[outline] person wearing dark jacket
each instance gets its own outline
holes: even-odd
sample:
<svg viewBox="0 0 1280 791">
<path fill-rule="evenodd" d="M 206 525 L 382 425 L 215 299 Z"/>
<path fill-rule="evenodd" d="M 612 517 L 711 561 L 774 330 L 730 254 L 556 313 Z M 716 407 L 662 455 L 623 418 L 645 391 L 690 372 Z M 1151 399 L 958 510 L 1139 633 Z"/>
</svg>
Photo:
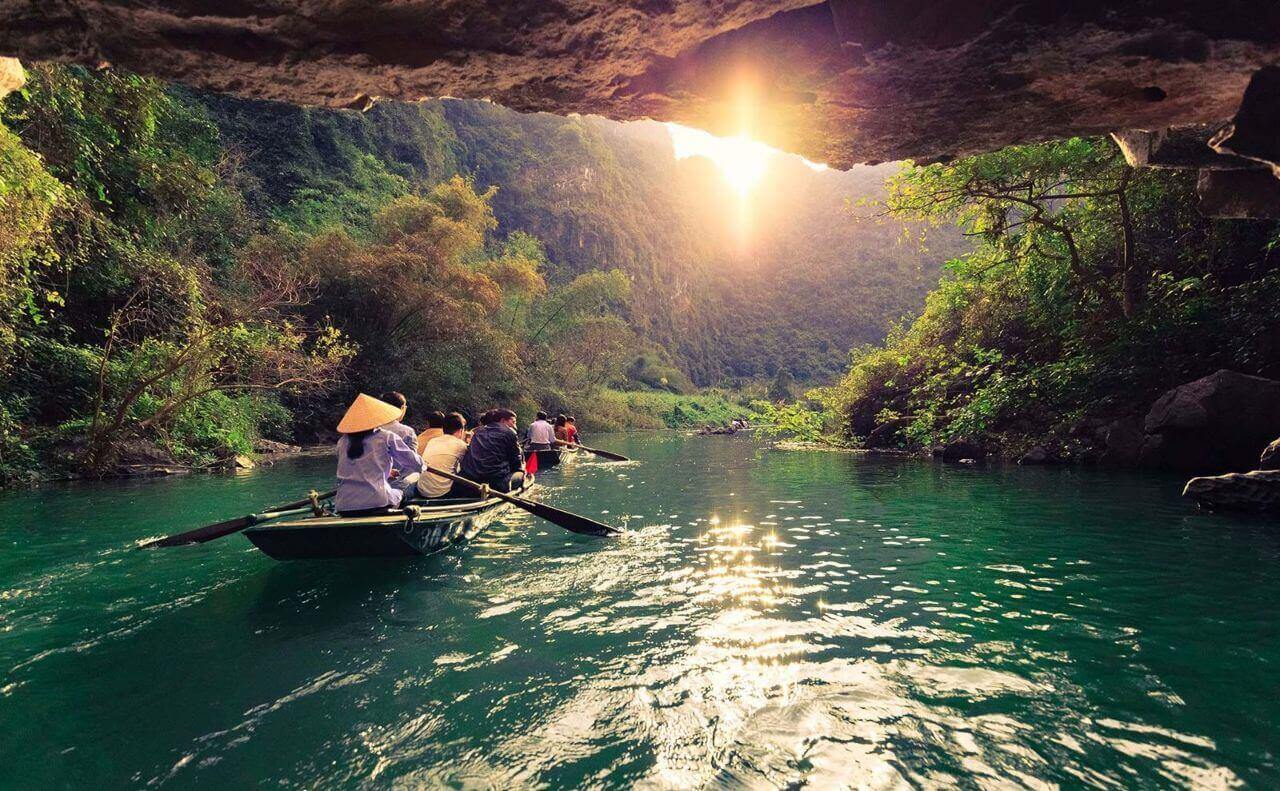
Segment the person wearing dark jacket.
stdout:
<svg viewBox="0 0 1280 791">
<path fill-rule="evenodd" d="M 481 419 L 482 425 L 474 432 L 467 451 L 461 458 L 458 475 L 478 483 L 487 484 L 496 491 L 509 492 L 522 486 L 524 478 L 523 459 L 516 431 L 516 414 L 509 409 L 497 408 L 485 413 Z M 477 497 L 478 493 L 471 487 L 456 483 L 450 493 L 450 497 Z"/>
</svg>

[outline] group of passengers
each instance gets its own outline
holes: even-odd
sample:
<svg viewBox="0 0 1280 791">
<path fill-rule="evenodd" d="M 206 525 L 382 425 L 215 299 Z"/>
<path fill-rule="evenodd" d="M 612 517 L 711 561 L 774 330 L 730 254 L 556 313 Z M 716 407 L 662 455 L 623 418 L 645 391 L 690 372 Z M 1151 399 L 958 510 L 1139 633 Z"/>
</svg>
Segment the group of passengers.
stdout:
<svg viewBox="0 0 1280 791">
<path fill-rule="evenodd" d="M 579 436 L 574 417 L 560 414 L 551 420 L 546 412 L 539 411 L 525 434 L 525 447 L 529 452 L 550 450 L 558 446 L 579 444 Z"/>
<path fill-rule="evenodd" d="M 468 431 L 465 417 L 459 413 L 430 412 L 426 429 L 419 433 L 403 422 L 409 405 L 402 393 L 388 392 L 377 398 L 360 393 L 338 425 L 336 511 L 345 516 L 377 515 L 412 501 L 480 497 L 475 487 L 430 472 L 428 468 L 449 472 L 502 493 L 517 490 L 524 486 L 524 456 L 516 430 L 517 415 L 508 408 L 492 408 L 483 414 L 475 431 Z M 530 451 L 577 442 L 577 431 L 572 418 L 560 414 L 553 423 L 540 411 L 529 433 Z"/>
</svg>

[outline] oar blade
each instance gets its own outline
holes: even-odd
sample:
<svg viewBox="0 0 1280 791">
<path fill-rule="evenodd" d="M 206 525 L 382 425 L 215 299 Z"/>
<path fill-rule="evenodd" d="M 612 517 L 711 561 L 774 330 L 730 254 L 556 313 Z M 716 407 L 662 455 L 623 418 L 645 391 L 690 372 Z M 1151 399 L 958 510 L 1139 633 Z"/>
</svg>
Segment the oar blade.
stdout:
<svg viewBox="0 0 1280 791">
<path fill-rule="evenodd" d="M 583 450 L 598 456 L 614 461 L 623 462 L 630 461 L 629 457 L 620 454 L 593 448 L 589 448 L 585 446 L 578 446 Z"/>
<path fill-rule="evenodd" d="M 182 533 L 149 541 L 137 546 L 141 549 L 160 547 L 171 547 L 202 543 L 233 534 L 252 526 L 282 516 L 286 512 L 304 507 L 317 502 L 330 499 L 336 495 L 335 490 L 322 494 L 313 492 L 308 498 L 284 504 L 268 509 L 262 514 L 248 515 L 206 526 Z"/>
<path fill-rule="evenodd" d="M 572 532 L 595 536 L 608 536 L 622 534 L 620 529 L 541 503 L 506 493 L 491 490 L 489 494 L 514 505 L 545 520 Z M 461 476 L 427 465 L 425 471 L 469 486 L 478 491 L 482 489 L 481 485 Z"/>
<path fill-rule="evenodd" d="M 193 530 L 159 539 L 155 539 L 139 545 L 139 548 L 151 548 L 180 546 L 207 542 L 245 529 L 253 525 L 256 520 L 254 516 L 249 515 L 206 526 Z"/>
<path fill-rule="evenodd" d="M 623 532 L 617 528 L 580 515 L 561 510 L 545 504 L 521 498 L 521 502 L 516 504 L 533 514 L 574 533 L 593 536 L 610 536 L 619 535 Z"/>
</svg>

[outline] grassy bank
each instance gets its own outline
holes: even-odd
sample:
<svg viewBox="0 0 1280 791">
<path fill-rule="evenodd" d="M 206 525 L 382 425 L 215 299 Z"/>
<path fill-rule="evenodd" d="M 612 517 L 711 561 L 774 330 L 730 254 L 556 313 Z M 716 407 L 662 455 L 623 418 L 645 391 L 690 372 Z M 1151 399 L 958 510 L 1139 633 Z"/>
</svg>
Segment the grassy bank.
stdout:
<svg viewBox="0 0 1280 791">
<path fill-rule="evenodd" d="M 754 412 L 749 408 L 750 398 L 719 389 L 706 390 L 696 394 L 684 395 L 661 391 L 622 391 L 605 389 L 585 398 L 575 408 L 578 421 L 586 431 L 604 431 L 635 429 L 691 428 L 709 424 L 721 425 L 736 417 L 754 417 Z"/>
</svg>

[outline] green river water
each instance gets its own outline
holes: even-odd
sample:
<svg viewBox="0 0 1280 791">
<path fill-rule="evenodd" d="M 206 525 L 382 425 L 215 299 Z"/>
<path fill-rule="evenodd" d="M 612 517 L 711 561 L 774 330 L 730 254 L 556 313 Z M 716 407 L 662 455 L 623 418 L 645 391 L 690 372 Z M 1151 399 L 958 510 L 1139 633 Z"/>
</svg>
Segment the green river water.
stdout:
<svg viewBox="0 0 1280 791">
<path fill-rule="evenodd" d="M 639 461 L 620 465 L 584 463 L 542 475 L 542 500 L 631 527 L 619 540 L 578 537 L 519 513 L 506 517 L 467 546 L 430 559 L 275 563 L 238 536 L 192 548 L 135 552 L 134 542 L 291 499 L 331 478 L 329 459 L 307 459 L 241 474 L 57 487 L 0 495 L 0 788 L 79 787 L 612 787 L 1277 787 L 1280 714 L 1280 523 L 1198 513 L 1179 498 L 1179 478 L 1088 470 L 977 468 L 816 452 L 783 452 L 750 438 L 635 434 L 590 437 Z"/>
</svg>

